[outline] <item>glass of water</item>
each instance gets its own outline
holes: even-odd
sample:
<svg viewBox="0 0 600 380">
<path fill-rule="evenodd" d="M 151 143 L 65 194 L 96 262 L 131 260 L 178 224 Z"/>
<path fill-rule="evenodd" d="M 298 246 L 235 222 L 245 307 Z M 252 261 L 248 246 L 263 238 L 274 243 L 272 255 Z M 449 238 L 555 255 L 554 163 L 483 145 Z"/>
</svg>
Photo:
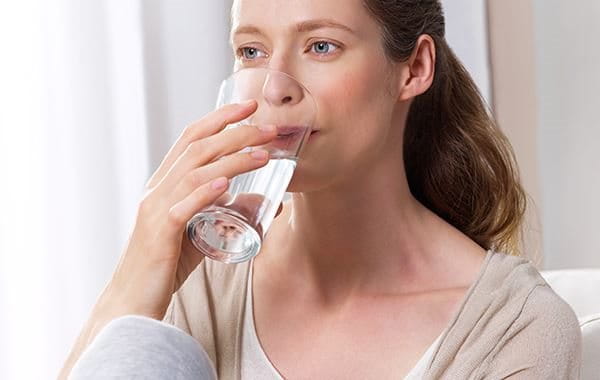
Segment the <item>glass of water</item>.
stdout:
<svg viewBox="0 0 600 380">
<path fill-rule="evenodd" d="M 272 142 L 262 146 L 244 148 L 242 152 L 249 151 L 258 148 L 268 151 L 270 155 L 269 163 L 262 168 L 236 176 L 231 181 L 228 189 L 215 203 L 196 214 L 187 224 L 187 234 L 194 247 L 209 258 L 227 263 L 239 263 L 250 259 L 259 253 L 263 241 L 289 185 L 302 149 L 305 145 L 311 133 L 316 114 L 316 103 L 306 88 L 295 79 L 288 74 L 263 67 L 241 69 L 221 83 L 217 103 L 217 108 L 227 104 L 238 103 L 251 99 L 257 100 L 258 106 L 256 112 L 243 121 L 227 126 L 226 129 L 270 124 L 276 126 L 278 135 Z"/>
</svg>

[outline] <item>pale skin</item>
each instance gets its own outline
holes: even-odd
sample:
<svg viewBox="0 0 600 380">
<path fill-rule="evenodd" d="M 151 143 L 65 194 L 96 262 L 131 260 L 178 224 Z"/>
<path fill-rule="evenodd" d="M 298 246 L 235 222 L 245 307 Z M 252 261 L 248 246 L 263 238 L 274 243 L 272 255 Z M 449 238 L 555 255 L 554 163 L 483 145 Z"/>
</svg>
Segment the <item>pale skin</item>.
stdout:
<svg viewBox="0 0 600 380">
<path fill-rule="evenodd" d="M 402 160 L 402 135 L 411 99 L 430 88 L 434 75 L 435 47 L 430 36 L 421 36 L 413 54 L 407 62 L 392 64 L 384 56 L 379 28 L 359 0 L 345 1 L 342 8 L 337 0 L 237 0 L 232 11 L 232 39 L 234 50 L 251 46 L 237 61 L 238 66 L 265 65 L 292 73 L 304 83 L 314 96 L 319 108 L 317 120 L 318 137 L 310 142 L 288 189 L 294 194 L 272 226 L 260 255 L 255 259 L 253 284 L 254 316 L 258 337 L 267 356 L 282 375 L 290 379 L 325 378 L 333 379 L 400 378 L 409 372 L 426 349 L 448 324 L 480 270 L 485 252 L 479 245 L 425 208 L 410 194 Z M 298 23 L 325 18 L 350 29 L 327 26 L 305 32 L 298 32 Z M 306 52 L 317 41 L 337 43 L 336 48 L 320 46 Z"/>
<path fill-rule="evenodd" d="M 417 360 L 450 321 L 479 272 L 486 252 L 477 244 L 416 201 L 409 191 L 402 159 L 402 135 L 411 101 L 430 87 L 434 76 L 435 46 L 431 37 L 423 35 L 407 62 L 390 63 L 383 53 L 380 29 L 358 0 L 345 0 L 342 8 L 337 0 L 237 0 L 232 7 L 232 45 L 235 51 L 252 45 L 255 61 L 236 59 L 236 68 L 255 64 L 285 71 L 299 79 L 311 92 L 318 106 L 315 128 L 320 132 L 307 144 L 288 190 L 294 194 L 275 220 L 254 263 L 253 291 L 255 328 L 266 355 L 284 377 L 291 379 L 322 378 L 336 379 L 401 378 L 414 366 Z M 115 272 L 100 296 L 58 378 L 66 379 L 74 363 L 104 325 L 118 316 L 136 314 L 162 320 L 172 295 L 203 259 L 191 246 L 184 233 L 187 221 L 198 211 L 214 202 L 227 189 L 212 187 L 219 178 L 228 178 L 266 165 L 267 157 L 254 158 L 238 153 L 243 147 L 264 145 L 276 138 L 276 131 L 262 131 L 255 127 L 238 128 L 222 132 L 226 125 L 246 118 L 256 111 L 257 103 L 227 106 L 211 113 L 186 128 L 148 182 L 133 229 Z M 329 26 L 324 27 L 322 19 L 329 19 Z M 331 22 L 344 26 L 333 28 Z"/>
</svg>

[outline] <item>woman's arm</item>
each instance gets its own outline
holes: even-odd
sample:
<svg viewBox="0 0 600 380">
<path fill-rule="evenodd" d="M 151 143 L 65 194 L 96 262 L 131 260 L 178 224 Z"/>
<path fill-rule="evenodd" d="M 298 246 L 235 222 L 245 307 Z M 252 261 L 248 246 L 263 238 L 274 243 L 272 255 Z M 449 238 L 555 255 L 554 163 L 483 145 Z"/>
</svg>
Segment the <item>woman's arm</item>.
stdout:
<svg viewBox="0 0 600 380">
<path fill-rule="evenodd" d="M 109 321 L 120 316 L 128 314 L 124 310 L 120 312 L 116 308 L 112 307 L 108 300 L 115 299 L 109 294 L 110 290 L 106 289 L 102 294 L 93 309 L 90 317 L 87 321 L 70 352 L 60 372 L 58 380 L 66 380 L 73 367 L 78 359 L 95 337 Z"/>
<path fill-rule="evenodd" d="M 132 232 L 112 278 L 99 299 L 59 374 L 59 379 L 65 380 L 81 354 L 105 325 L 113 319 L 127 315 L 139 315 L 159 320 L 163 319 L 174 294 L 204 258 L 192 246 L 185 232 L 187 223 L 197 212 L 212 204 L 227 191 L 228 179 L 264 166 L 268 163 L 268 151 L 259 157 L 247 152 L 239 153 L 247 146 L 263 146 L 277 137 L 277 131 L 274 127 L 266 131 L 254 126 L 224 130 L 226 126 L 247 118 L 258 109 L 256 100 L 244 103 L 225 106 L 208 114 L 204 118 L 188 127 L 172 147 L 146 186 L 146 192 L 139 206 Z"/>
</svg>

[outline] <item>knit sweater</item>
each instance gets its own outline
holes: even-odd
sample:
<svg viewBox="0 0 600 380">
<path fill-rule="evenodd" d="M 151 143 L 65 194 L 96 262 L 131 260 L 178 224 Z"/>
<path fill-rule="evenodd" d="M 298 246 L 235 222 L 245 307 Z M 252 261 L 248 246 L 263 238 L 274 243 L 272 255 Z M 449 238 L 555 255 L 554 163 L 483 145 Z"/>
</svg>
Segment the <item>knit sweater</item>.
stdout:
<svg viewBox="0 0 600 380">
<path fill-rule="evenodd" d="M 477 278 L 470 287 L 457 311 L 441 337 L 441 342 L 428 363 L 423 379 L 578 379 L 581 362 L 581 332 L 577 318 L 569 305 L 553 291 L 530 262 L 524 259 L 489 250 Z M 173 296 L 164 320 L 182 329 L 200 342 L 215 365 L 220 379 L 240 379 L 241 365 L 242 331 L 250 263 L 224 264 L 205 258 Z"/>
</svg>

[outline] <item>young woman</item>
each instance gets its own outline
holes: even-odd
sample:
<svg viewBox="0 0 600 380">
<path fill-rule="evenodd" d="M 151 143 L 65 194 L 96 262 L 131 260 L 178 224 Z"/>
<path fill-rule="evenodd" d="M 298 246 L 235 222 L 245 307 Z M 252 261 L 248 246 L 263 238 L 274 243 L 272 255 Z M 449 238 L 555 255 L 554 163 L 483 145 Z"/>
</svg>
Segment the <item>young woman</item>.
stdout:
<svg viewBox="0 0 600 380">
<path fill-rule="evenodd" d="M 131 238 L 111 281 L 100 298 L 62 373 L 66 376 L 81 353 L 108 322 L 122 321 L 120 333 L 102 331 L 103 354 L 95 353 L 92 344 L 78 365 L 78 372 L 112 351 L 112 371 L 127 371 L 113 359 L 126 356 L 121 350 L 133 342 L 115 343 L 124 331 L 145 331 L 137 339 L 162 331 L 201 343 L 197 361 L 183 360 L 187 344 L 171 345 L 152 360 L 152 352 L 160 351 L 161 337 L 150 343 L 155 349 L 137 350 L 139 366 L 158 366 L 167 379 L 193 361 L 224 379 L 385 379 L 389 378 L 500 379 L 577 379 L 580 362 L 580 330 L 574 313 L 548 286 L 529 262 L 517 256 L 526 198 L 519 181 L 511 147 L 490 116 L 475 84 L 446 43 L 444 18 L 440 0 L 236 0 L 232 9 L 232 44 L 236 57 L 235 68 L 265 66 L 292 74 L 309 89 L 319 106 L 315 129 L 288 189 L 294 197 L 283 205 L 266 238 L 260 254 L 249 262 L 232 266 L 208 260 L 192 248 L 184 233 L 186 223 L 196 212 L 210 204 L 225 191 L 226 178 L 266 165 L 267 156 L 236 153 L 244 147 L 264 144 L 275 138 L 275 131 L 246 127 L 221 132 L 225 125 L 246 118 L 256 110 L 257 102 L 223 107 L 186 128 L 149 181 Z M 126 320 L 126 314 L 148 317 Z"/>
</svg>

